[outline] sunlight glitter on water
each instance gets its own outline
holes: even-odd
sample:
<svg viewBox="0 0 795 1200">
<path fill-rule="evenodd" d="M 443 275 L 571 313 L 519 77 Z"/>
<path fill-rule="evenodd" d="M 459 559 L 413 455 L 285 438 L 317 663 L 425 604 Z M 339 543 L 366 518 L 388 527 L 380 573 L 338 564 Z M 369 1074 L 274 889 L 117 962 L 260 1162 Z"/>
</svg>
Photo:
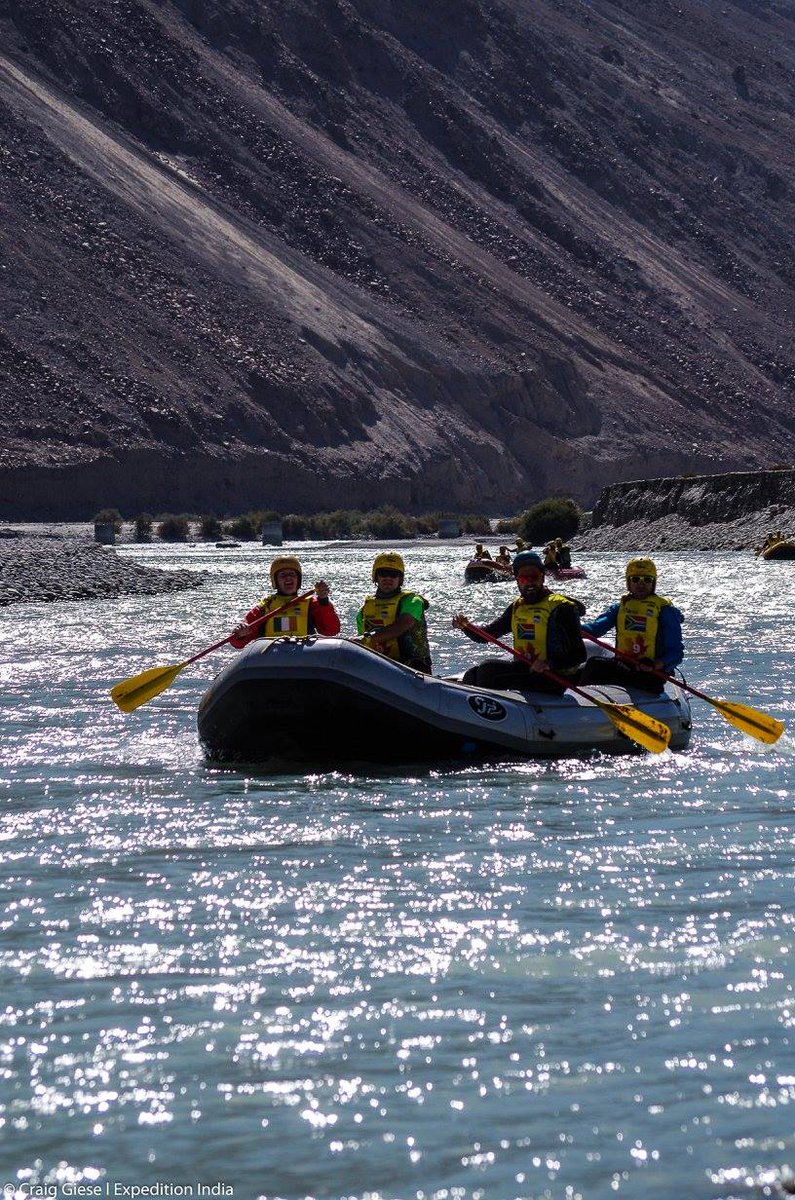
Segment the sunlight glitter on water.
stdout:
<svg viewBox="0 0 795 1200">
<path fill-rule="evenodd" d="M 3 749 L 0 1061 L 3 1177 L 15 1180 L 230 1181 L 239 1197 L 345 1196 L 495 1198 L 634 1196 L 722 1200 L 777 1181 L 793 1155 L 793 740 L 769 748 L 745 737 L 705 704 L 697 707 L 694 743 L 688 754 L 474 766 L 450 771 L 285 774 L 206 768 L 195 741 L 195 703 L 219 661 L 203 660 L 148 706 L 124 717 L 106 698 L 112 684 L 152 665 L 175 663 L 218 638 L 262 591 L 260 547 L 223 559 L 177 547 L 173 565 L 213 565 L 213 582 L 200 594 L 152 599 L 10 611 L 0 662 L 8 700 Z M 736 555 L 660 556 L 666 588 L 687 609 L 688 674 L 711 694 L 735 697 L 786 716 L 795 704 L 780 628 L 794 598 L 790 578 L 747 563 L 746 589 L 738 594 Z M 434 606 L 434 653 L 439 671 L 460 670 L 473 650 L 448 628 L 462 595 L 449 593 L 448 549 L 429 543 L 407 553 Z M 330 576 L 346 628 L 363 588 L 362 550 L 306 548 L 307 573 Z M 620 572 L 610 555 L 592 555 L 579 591 L 593 613 L 615 593 Z M 509 600 L 509 588 L 469 590 L 465 600 L 473 618 L 488 618 Z M 17 635 L 33 621 L 51 655 Z M 150 547 L 149 561 L 163 563 L 163 547 Z"/>
</svg>

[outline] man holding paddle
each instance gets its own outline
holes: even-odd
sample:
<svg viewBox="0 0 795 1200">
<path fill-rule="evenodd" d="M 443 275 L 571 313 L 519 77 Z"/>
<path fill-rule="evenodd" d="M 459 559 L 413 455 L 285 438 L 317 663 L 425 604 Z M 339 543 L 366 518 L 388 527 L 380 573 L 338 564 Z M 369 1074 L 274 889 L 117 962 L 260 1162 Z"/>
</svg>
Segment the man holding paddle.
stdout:
<svg viewBox="0 0 795 1200">
<path fill-rule="evenodd" d="M 497 619 L 481 628 L 494 639 L 511 633 L 515 650 L 521 655 L 521 660 L 487 659 L 466 672 L 462 681 L 477 687 L 541 691 L 562 694 L 569 679 L 574 682 L 579 667 L 587 655 L 580 630 L 578 602 L 561 594 L 552 593 L 545 587 L 545 567 L 541 556 L 532 551 L 524 551 L 516 555 L 512 565 L 520 595 Z M 453 627 L 460 629 L 474 642 L 487 641 L 462 612 L 452 618 Z M 550 678 L 549 671 L 556 673 L 557 678 Z"/>
<path fill-rule="evenodd" d="M 610 683 L 660 694 L 665 684 L 664 674 L 671 675 L 675 667 L 681 663 L 684 655 L 682 636 L 683 614 L 669 599 L 656 595 L 657 567 L 649 557 L 631 559 L 626 568 L 627 593 L 598 616 L 582 625 L 583 633 L 598 637 L 612 629 L 616 630 L 616 656 L 609 659 L 589 658 L 580 678 L 581 684 Z"/>
<path fill-rule="evenodd" d="M 354 639 L 396 661 L 426 674 L 433 673 L 425 613 L 430 605 L 427 599 L 419 594 L 404 589 L 405 564 L 401 555 L 392 550 L 378 554 L 372 567 L 372 580 L 376 585 L 375 593 L 367 597 L 356 615 L 357 635 Z"/>
<path fill-rule="evenodd" d="M 315 583 L 314 594 L 299 595 L 303 568 L 296 557 L 284 555 L 274 559 L 270 567 L 270 579 L 275 590 L 251 609 L 242 623 L 238 625 L 230 639 L 230 644 L 239 650 L 255 638 L 288 636 L 304 637 L 315 633 L 325 636 L 335 636 L 340 630 L 339 618 L 329 597 L 329 585 L 321 579 Z"/>
<path fill-rule="evenodd" d="M 586 692 L 574 682 L 579 665 L 586 656 L 579 620 L 585 610 L 581 602 L 560 594 L 551 594 L 544 584 L 544 562 L 537 553 L 525 551 L 517 555 L 513 567 L 521 596 L 496 620 L 485 627 L 475 625 L 459 612 L 453 619 L 453 626 L 462 630 L 474 640 L 492 643 L 509 653 L 515 661 L 507 664 L 502 660 L 487 660 L 464 674 L 463 682 L 477 687 L 549 692 L 559 695 L 571 691 L 600 709 L 620 732 L 640 746 L 655 753 L 662 753 L 669 746 L 671 731 L 667 725 L 634 706 L 614 703 L 610 699 Z M 501 640 L 496 631 L 513 634 L 513 646 Z"/>
</svg>

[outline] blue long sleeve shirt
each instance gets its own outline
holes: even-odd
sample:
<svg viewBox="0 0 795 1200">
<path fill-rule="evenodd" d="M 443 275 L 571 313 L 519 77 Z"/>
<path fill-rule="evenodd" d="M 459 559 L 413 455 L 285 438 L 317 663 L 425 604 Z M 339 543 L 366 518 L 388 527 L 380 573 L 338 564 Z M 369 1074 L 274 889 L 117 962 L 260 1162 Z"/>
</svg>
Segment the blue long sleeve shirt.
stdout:
<svg viewBox="0 0 795 1200">
<path fill-rule="evenodd" d="M 672 605 L 667 605 L 660 610 L 657 643 L 655 650 L 655 658 L 663 660 L 665 672 L 669 673 L 682 662 L 684 655 L 682 633 L 683 615 L 679 609 Z M 616 628 L 620 602 L 616 602 L 601 614 L 589 621 L 582 623 L 582 629 L 586 632 L 598 637 Z"/>
</svg>

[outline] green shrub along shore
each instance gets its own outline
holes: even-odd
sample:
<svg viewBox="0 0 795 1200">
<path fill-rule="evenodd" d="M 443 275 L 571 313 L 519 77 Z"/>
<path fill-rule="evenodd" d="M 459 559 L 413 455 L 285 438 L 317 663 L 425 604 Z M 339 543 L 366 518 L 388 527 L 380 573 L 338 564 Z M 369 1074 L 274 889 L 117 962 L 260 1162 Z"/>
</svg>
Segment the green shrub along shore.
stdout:
<svg viewBox="0 0 795 1200">
<path fill-rule="evenodd" d="M 500 520 L 493 530 L 490 519 L 486 515 L 434 512 L 414 517 L 388 505 L 372 511 L 339 510 L 311 515 L 283 514 L 273 511 L 253 511 L 234 517 L 221 518 L 215 515 L 138 514 L 132 521 L 135 541 L 150 542 L 155 539 L 167 542 L 185 542 L 194 537 L 208 542 L 231 538 L 241 541 L 258 541 L 266 524 L 280 523 L 285 540 L 365 540 L 406 539 L 435 535 L 443 521 L 456 521 L 462 534 L 476 536 L 519 536 L 530 544 L 537 544 L 557 536 L 570 539 L 578 530 L 584 513 L 571 498 L 552 497 L 538 503 L 514 518 Z M 112 525 L 118 534 L 126 521 L 118 509 L 108 507 L 95 515 L 94 523 Z"/>
</svg>

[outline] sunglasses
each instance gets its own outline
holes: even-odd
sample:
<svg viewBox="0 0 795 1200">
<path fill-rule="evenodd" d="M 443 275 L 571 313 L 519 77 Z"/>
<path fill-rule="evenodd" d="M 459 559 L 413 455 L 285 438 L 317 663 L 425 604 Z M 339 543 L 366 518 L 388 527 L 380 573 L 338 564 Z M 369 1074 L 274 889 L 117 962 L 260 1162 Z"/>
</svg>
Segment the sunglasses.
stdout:
<svg viewBox="0 0 795 1200">
<path fill-rule="evenodd" d="M 522 573 L 516 576 L 517 582 L 521 584 L 541 582 L 544 578 L 544 574 L 540 571 L 536 571 L 530 574 Z"/>
<path fill-rule="evenodd" d="M 378 569 L 376 572 L 376 578 L 387 577 L 392 577 L 399 576 L 400 572 L 398 570 L 384 569 Z"/>
<path fill-rule="evenodd" d="M 655 582 L 656 577 L 651 575 L 632 575 L 628 577 L 629 582 L 634 583 L 645 583 L 649 584 Z"/>
</svg>

